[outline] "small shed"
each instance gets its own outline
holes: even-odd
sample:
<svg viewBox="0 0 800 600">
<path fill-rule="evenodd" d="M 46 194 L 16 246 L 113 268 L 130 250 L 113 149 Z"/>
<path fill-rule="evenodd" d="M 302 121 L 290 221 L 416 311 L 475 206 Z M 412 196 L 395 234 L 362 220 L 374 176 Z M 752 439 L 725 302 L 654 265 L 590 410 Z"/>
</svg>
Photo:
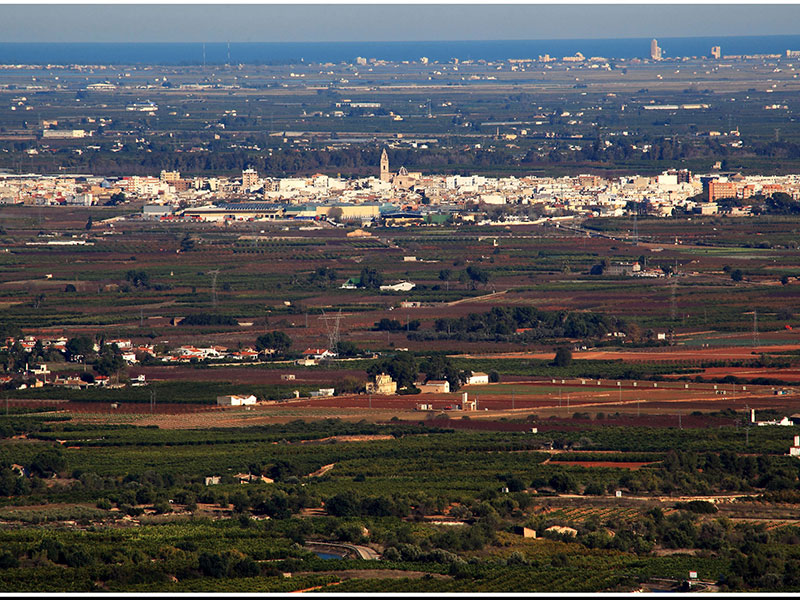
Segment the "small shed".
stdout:
<svg viewBox="0 0 800 600">
<path fill-rule="evenodd" d="M 537 535 L 536 536 L 536 531 L 530 528 L 522 526 L 514 526 L 514 533 L 528 539 L 536 539 Z"/>
</svg>

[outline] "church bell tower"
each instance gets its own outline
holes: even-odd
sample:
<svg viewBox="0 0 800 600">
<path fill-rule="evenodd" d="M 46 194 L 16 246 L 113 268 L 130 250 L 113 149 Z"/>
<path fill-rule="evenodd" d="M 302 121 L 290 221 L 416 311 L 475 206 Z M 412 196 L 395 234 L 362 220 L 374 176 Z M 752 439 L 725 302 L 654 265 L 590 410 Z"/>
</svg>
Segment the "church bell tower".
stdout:
<svg viewBox="0 0 800 600">
<path fill-rule="evenodd" d="M 386 149 L 383 149 L 381 156 L 380 163 L 380 181 L 390 181 L 391 177 L 389 170 L 389 161 Z"/>
</svg>

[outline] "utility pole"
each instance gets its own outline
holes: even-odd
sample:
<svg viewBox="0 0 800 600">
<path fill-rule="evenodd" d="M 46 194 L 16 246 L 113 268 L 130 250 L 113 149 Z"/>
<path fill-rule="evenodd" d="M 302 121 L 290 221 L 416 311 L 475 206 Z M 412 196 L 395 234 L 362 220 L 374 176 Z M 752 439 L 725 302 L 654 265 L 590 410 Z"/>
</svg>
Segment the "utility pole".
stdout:
<svg viewBox="0 0 800 600">
<path fill-rule="evenodd" d="M 754 308 L 753 315 L 753 346 L 754 348 L 759 346 L 759 335 L 758 330 L 757 313 L 757 309 Z"/>
<path fill-rule="evenodd" d="M 677 281 L 672 282 L 670 296 L 671 294 L 670 303 L 670 318 L 673 323 L 676 318 L 676 293 Z"/>
<path fill-rule="evenodd" d="M 749 431 L 751 419 L 750 418 L 750 412 L 749 407 L 746 403 L 745 422 L 746 444 L 746 446 L 749 446 Z"/>
<path fill-rule="evenodd" d="M 215 310 L 217 306 L 217 295 L 216 290 L 217 278 L 220 272 L 219 269 L 215 269 L 207 272 L 212 276 L 212 305 Z"/>
</svg>

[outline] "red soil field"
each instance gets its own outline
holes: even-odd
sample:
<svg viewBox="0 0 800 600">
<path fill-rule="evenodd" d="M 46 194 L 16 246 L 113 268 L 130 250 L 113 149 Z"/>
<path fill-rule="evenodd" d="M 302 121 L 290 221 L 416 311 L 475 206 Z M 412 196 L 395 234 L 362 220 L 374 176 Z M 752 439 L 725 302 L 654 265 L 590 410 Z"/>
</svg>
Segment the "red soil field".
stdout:
<svg viewBox="0 0 800 600">
<path fill-rule="evenodd" d="M 661 349 L 619 351 L 607 350 L 578 351 L 573 353 L 573 358 L 577 360 L 623 360 L 627 362 L 671 362 L 692 361 L 751 360 L 763 353 L 779 353 L 783 351 L 791 351 L 800 350 L 800 344 L 793 344 L 759 346 L 757 352 L 750 346 L 721 347 L 705 348 L 687 348 L 665 347 Z M 529 352 L 507 352 L 476 355 L 468 354 L 457 355 L 461 358 L 503 359 L 529 359 L 552 360 L 555 353 Z"/>
<path fill-rule="evenodd" d="M 57 412 L 73 413 L 136 414 L 161 414 L 165 415 L 184 414 L 225 410 L 221 407 L 208 405 L 188 404 L 156 404 L 151 411 L 149 403 L 118 403 L 118 408 L 112 408 L 110 402 L 76 402 L 61 400 L 9 400 L 9 407 L 40 408 L 52 408 Z"/>
</svg>

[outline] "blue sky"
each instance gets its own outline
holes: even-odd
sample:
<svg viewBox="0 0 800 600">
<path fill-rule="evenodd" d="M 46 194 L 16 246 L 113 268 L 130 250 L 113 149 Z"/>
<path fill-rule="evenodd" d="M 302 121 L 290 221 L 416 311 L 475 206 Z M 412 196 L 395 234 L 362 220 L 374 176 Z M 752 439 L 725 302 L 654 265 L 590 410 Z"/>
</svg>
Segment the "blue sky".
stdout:
<svg viewBox="0 0 800 600">
<path fill-rule="evenodd" d="M 149 4 L 127 5 L 94 4 L 74 5 L 0 4 L 0 40 L 4 42 L 220 42 L 485 40 L 520 39 L 553 39 L 673 37 L 797 34 L 800 21 L 800 5 L 728 4 L 499 4 L 331 4 Z"/>
</svg>

